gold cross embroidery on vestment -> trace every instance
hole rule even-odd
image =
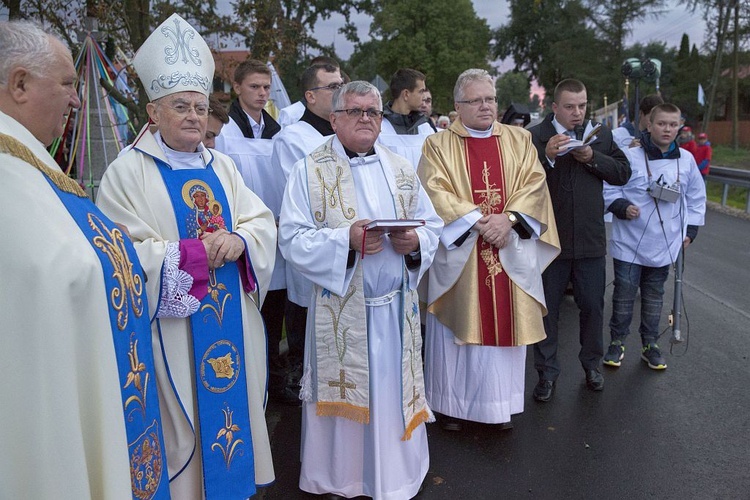
[[[339,374],[339,381],[332,380],[327,382],[330,387],[335,387],[339,388],[340,392],[340,399],[346,399],[346,389],[356,389],[356,384],[350,382],[346,382],[345,373],[345,369],[340,369]]]

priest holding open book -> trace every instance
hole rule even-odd
[[[308,315],[301,395],[302,403],[301,490],[336,497],[411,498],[418,493],[430,465],[425,424],[434,418],[426,403],[421,356],[421,336],[417,284],[433,260],[443,224],[424,191],[410,162],[376,143],[383,115],[379,90],[368,82],[354,81],[339,88],[333,96],[330,121],[336,135],[293,166],[284,195],[279,224],[279,246],[285,259],[314,284]],[[386,219],[412,220],[405,226]]]

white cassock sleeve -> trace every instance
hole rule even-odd
[[[347,272],[347,264],[349,252],[349,227],[317,229],[311,213],[304,158],[294,166],[288,180],[282,205],[279,223],[279,246],[283,256],[295,269],[312,282],[340,296],[344,296],[352,274]]]

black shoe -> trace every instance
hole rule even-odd
[[[542,379],[540,378],[533,391],[533,396],[536,401],[543,402],[548,402],[552,397],[554,390],[554,381]]]
[[[603,391],[604,381],[603,376],[598,369],[590,369],[586,371],[586,384],[589,389],[593,391]]]
[[[440,422],[442,429],[453,432],[457,432],[462,430],[462,425],[461,420],[453,417],[447,416],[441,416]]]
[[[280,390],[276,390],[269,393],[269,397],[274,403],[292,406],[300,406],[301,402],[298,391],[294,391],[291,387],[286,386]]]

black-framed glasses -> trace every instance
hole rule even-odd
[[[479,106],[482,104],[492,105],[493,104],[497,104],[497,96],[492,96],[490,97],[478,98],[467,100],[456,101],[456,103],[465,104],[472,106]]]
[[[383,111],[374,108],[370,108],[365,110],[360,108],[354,108],[352,109],[346,109],[334,110],[335,113],[345,112],[348,116],[352,118],[361,119],[365,113],[369,119],[378,119],[383,117]]]
[[[326,89],[324,90],[329,90],[333,92],[339,89],[343,86],[343,83],[331,83],[330,85],[324,86],[315,87],[307,90],[311,91],[320,90]]]

